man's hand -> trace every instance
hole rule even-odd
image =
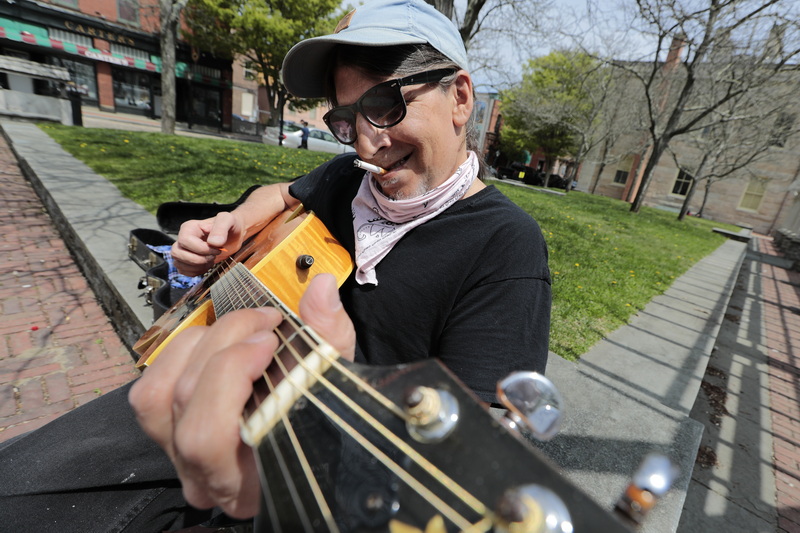
[[[252,451],[239,437],[239,418],[252,390],[252,384],[270,363],[279,342],[272,330],[283,320],[278,311],[270,308],[238,310],[225,315],[212,325],[191,327],[175,337],[131,389],[129,399],[143,430],[162,447],[175,465],[188,503],[199,508],[220,507],[231,517],[244,518],[254,516],[259,510],[259,480]],[[353,360],[355,346],[355,332],[351,321],[340,302],[334,276],[323,274],[313,279],[300,303],[301,318],[347,359]]]
[[[203,275],[214,263],[227,257],[239,249],[246,235],[246,230],[238,217],[232,213],[222,212],[215,217],[203,220],[191,220],[182,224],[176,241],[172,247],[171,253],[176,267],[180,273],[189,276]]]

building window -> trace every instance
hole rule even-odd
[[[149,76],[143,73],[125,70],[112,69],[113,87],[115,105],[119,111],[120,108],[130,108],[145,112],[151,110],[151,80]]]
[[[138,26],[139,24],[139,8],[137,0],[117,0],[118,16],[118,21],[125,22]]]
[[[795,114],[785,113],[780,113],[776,120],[770,135],[770,146],[783,147],[785,144],[787,139],[793,128],[796,118]]]
[[[617,170],[613,180],[613,183],[618,184],[622,184],[622,185],[626,184],[628,179],[629,173],[628,171],[621,170]]]
[[[766,180],[754,178],[755,179],[751,179],[739,204],[739,208],[742,209],[754,211],[758,211],[764,196],[766,189]]]
[[[193,64],[195,65],[190,65],[190,70],[192,74],[197,75],[204,76],[213,79],[220,79],[222,74],[220,69],[216,69],[208,66]]]
[[[48,63],[57,66],[64,67],[69,71],[71,80],[75,85],[75,90],[85,98],[92,100],[98,100],[95,67],[91,64],[53,56],[48,56]]]
[[[682,196],[686,196],[693,180],[693,177],[687,173],[685,171],[681,170],[678,175],[672,190],[672,194]]]
[[[244,61],[243,66],[243,79],[249,81],[258,81],[258,71],[255,69],[254,62],[250,61]]]

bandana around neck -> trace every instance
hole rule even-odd
[[[419,196],[403,200],[393,200],[384,195],[377,187],[371,173],[367,173],[352,204],[352,210],[354,221],[355,243],[356,281],[360,284],[378,284],[375,268],[405,234],[437,215],[463,197],[477,176],[479,167],[476,154],[470,151],[466,160],[447,181]]]

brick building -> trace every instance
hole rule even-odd
[[[46,1],[17,0],[0,3],[0,55],[68,70],[74,88],[81,94],[84,105],[96,106],[102,110],[141,114],[157,118],[161,113],[161,73],[158,3],[133,0],[52,0]],[[223,60],[179,42],[176,51],[176,120],[227,130],[231,130],[232,98],[232,68],[230,60]],[[7,70],[0,72],[0,85],[3,89],[37,95],[56,95],[60,88],[56,80],[27,76]]]
[[[717,179],[699,181],[689,204],[689,212],[696,215],[702,208],[702,216],[717,221],[749,227],[758,232],[768,234],[788,225],[797,225],[792,230],[800,234],[800,205],[795,205],[800,179],[800,135],[798,129],[800,114],[800,96],[795,89],[800,80],[800,72],[790,64],[771,84],[766,84],[750,102],[760,102],[765,108],[762,120],[755,119],[723,140],[731,145],[730,152],[751,150],[756,155],[751,162]],[[642,129],[622,135],[605,159],[600,153],[605,147],[598,145],[582,165],[578,178],[578,189],[630,202],[634,202],[650,152],[647,134]],[[707,154],[718,153],[711,126],[693,133],[674,137],[655,167],[643,204],[679,212],[689,192],[692,180],[690,173]],[[670,98],[668,82],[670,76],[681,75],[669,69],[672,61],[680,61],[680,48],[674,45],[663,66],[666,98]],[[713,88],[700,80],[692,106]],[[646,114],[645,104],[630,96],[627,105]],[[766,108],[774,105],[774,101],[781,101],[781,110],[767,112]],[[758,116],[752,109],[742,109],[739,114]],[[709,166],[724,167],[721,157]]]

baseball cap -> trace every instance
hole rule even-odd
[[[287,90],[296,97],[313,98],[325,96],[325,74],[328,68],[330,53],[337,44],[346,44],[378,47],[411,44],[429,44],[463,69],[468,69],[467,53],[460,35],[455,25],[445,16],[423,0],[368,0],[366,4],[358,7],[346,15],[339,23],[335,32],[330,35],[311,38],[298,43],[286,54],[282,68],[282,81]]]

